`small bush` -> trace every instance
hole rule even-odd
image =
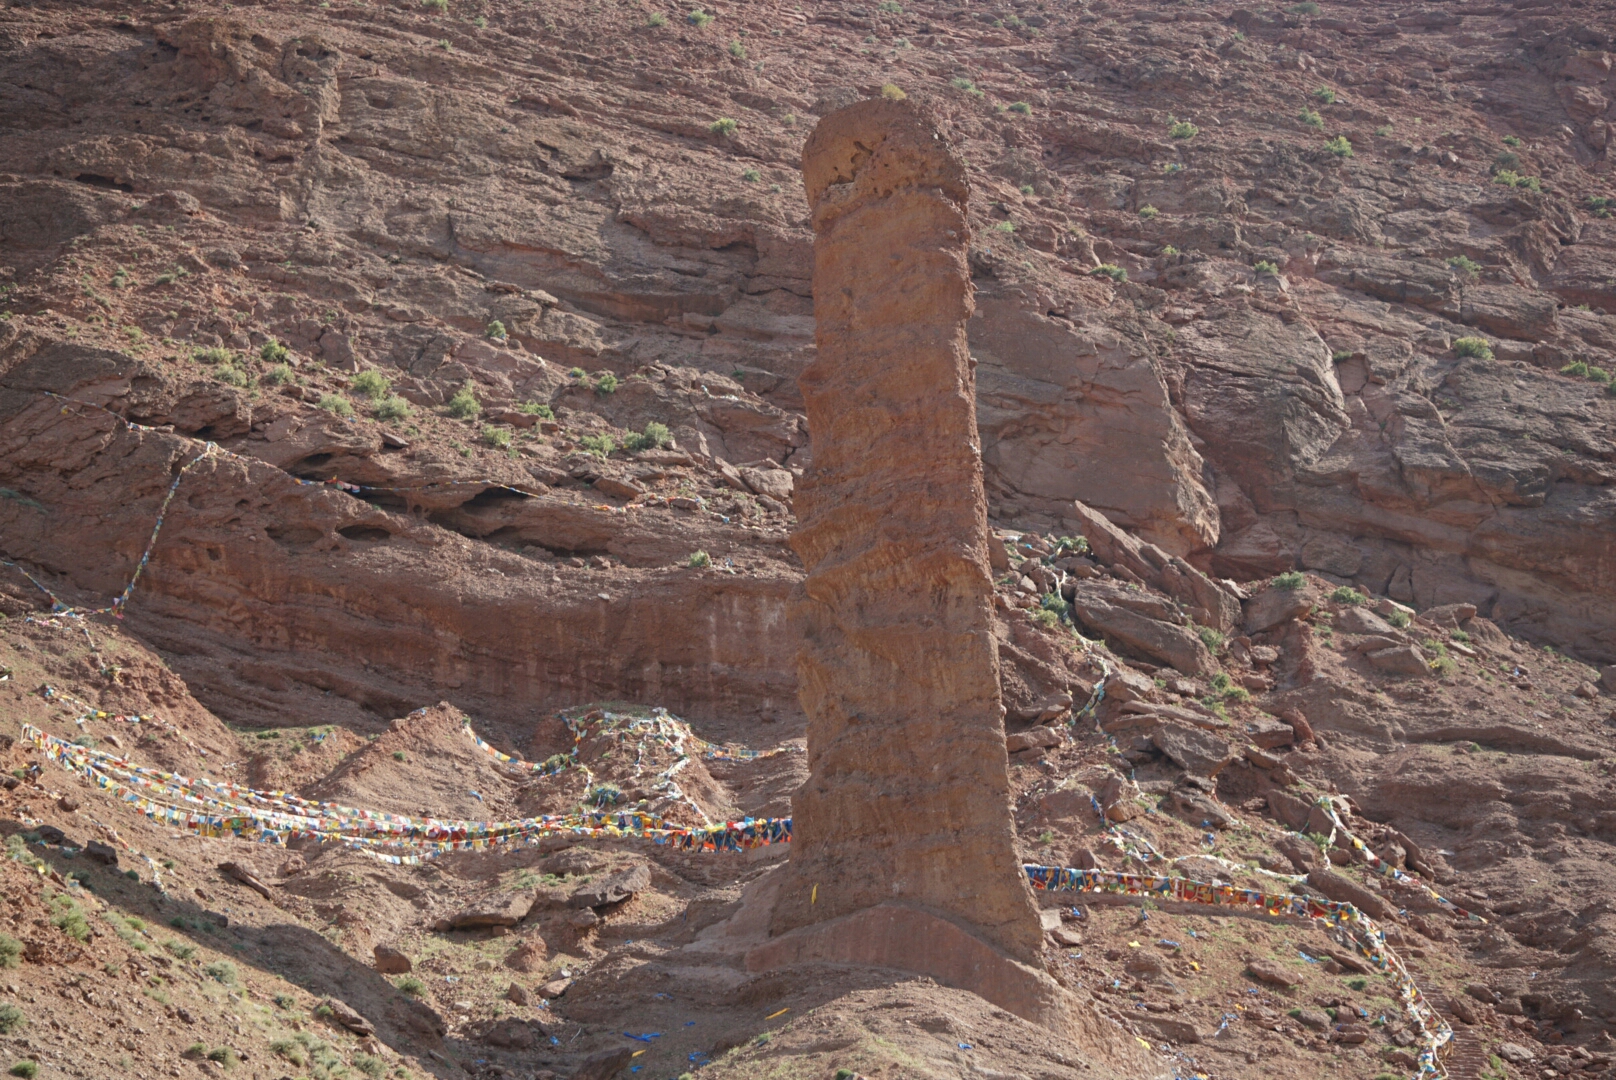
[[[1048,629],[1053,629],[1060,624],[1059,615],[1054,611],[1041,607],[1029,612],[1030,618],[1039,626]]]
[[[486,444],[495,449],[505,449],[509,447],[512,441],[512,433],[507,429],[496,427],[492,425],[485,425],[481,433],[482,439]]]
[[[1466,256],[1461,254],[1450,258],[1446,261],[1448,266],[1465,274],[1473,277],[1479,273],[1482,268],[1481,264],[1477,263]]]
[[[1575,361],[1566,365],[1559,369],[1561,374],[1577,376],[1587,376],[1589,369],[1588,363],[1581,361]]]
[[[193,359],[198,362],[209,364],[232,364],[234,360],[234,355],[231,351],[221,347],[212,347],[206,349],[198,350],[193,353]]]
[[[442,13],[448,11],[448,0],[421,0],[421,7]]]
[[[1025,196],[1030,196],[1036,193],[1033,185],[1029,184],[1021,184],[1018,189],[1021,194]]]
[[[1031,109],[1029,103],[1023,101],[1019,101],[1008,105],[1008,111],[1024,115],[1030,115]]]
[[[586,373],[582,368],[575,367],[568,371],[568,377],[574,379],[581,379],[585,377]]]
[[[239,1057],[233,1049],[228,1047],[219,1047],[207,1053],[207,1059],[217,1063],[227,1070],[233,1069],[239,1062]]]
[[[585,435],[580,441],[582,448],[587,452],[599,458],[604,459],[616,449],[616,444],[610,435]]]
[[[1355,606],[1363,603],[1366,598],[1357,590],[1347,586],[1340,586],[1331,593],[1329,599],[1335,603]]]
[[[508,338],[508,332],[502,321],[496,319],[491,321],[487,326],[485,332],[487,337],[494,340],[503,341]]]
[[[296,999],[290,995],[286,994],[276,994],[273,1000],[276,1006],[284,1010],[289,1010],[295,1007],[296,1003]]]
[[[554,420],[554,411],[549,404],[529,401],[517,405],[517,411],[529,415],[533,415],[546,420]]]
[[[301,1067],[307,1064],[307,1058],[303,1052],[303,1048],[296,1042],[290,1039],[277,1039],[270,1043],[269,1050],[273,1053],[296,1066]]]
[[[384,1076],[386,1071],[386,1063],[379,1057],[363,1053],[355,1053],[353,1060],[354,1067],[366,1076],[372,1078],[378,1078]]]
[[[1279,574],[1271,580],[1271,585],[1277,588],[1290,591],[1297,591],[1305,586],[1305,576],[1299,571],[1290,571]]]
[[[7,935],[0,934],[0,969],[14,968],[18,965],[22,950],[22,945],[18,940]],[[0,1034],[4,1034],[3,1023],[0,1023]]]
[[[1225,643],[1225,634],[1211,627],[1200,626],[1196,628],[1198,635],[1207,649],[1214,654],[1220,652]]]
[[[1171,138],[1184,140],[1191,139],[1198,135],[1200,128],[1188,121],[1170,120],[1168,132]]]
[[[624,448],[632,452],[636,452],[661,448],[669,444],[671,436],[667,426],[653,420],[647,424],[643,433],[630,434],[624,443]]]
[[[594,383],[594,389],[598,396],[606,396],[615,392],[619,386],[619,380],[614,373],[607,371],[598,374]]]
[[[1139,210],[1139,216],[1144,219],[1148,220],[1156,218],[1160,215],[1160,210],[1153,205],[1147,204]]]
[[[1611,218],[1613,209],[1616,205],[1616,199],[1600,196],[1590,196],[1587,200],[1589,210],[1594,216],[1602,218]]]
[[[84,942],[89,940],[91,931],[82,911],[70,897],[58,896],[52,902],[52,906],[58,910],[51,920],[52,925],[77,941]]]
[[[286,362],[290,354],[289,350],[272,337],[262,345],[259,355],[262,362],[269,364],[278,364]]]
[[[1449,635],[1452,640],[1464,643],[1469,643],[1472,637],[1466,632],[1462,630],[1454,630]]]
[[[343,417],[351,417],[354,413],[353,406],[347,399],[339,395],[331,393],[327,393],[322,395],[317,404],[319,408]]]
[[[385,421],[404,419],[411,415],[412,409],[410,403],[401,396],[390,395],[375,403],[374,414],[377,419]]]
[[[27,1080],[31,1080],[38,1075],[39,1067],[36,1062],[29,1060],[23,1060],[13,1064],[8,1071],[9,1075]]]
[[[227,986],[234,985],[237,980],[237,970],[231,962],[224,960],[220,960],[207,964],[204,969],[205,973],[222,984]]]
[[[1313,96],[1318,100],[1327,105],[1335,102],[1337,94],[1333,89],[1326,87],[1320,87],[1313,92]]]
[[[206,1056],[207,1048],[205,1044],[200,1042],[196,1042],[187,1047],[182,1053],[182,1057],[193,1059],[200,1059]]]
[[[314,1009],[314,1014],[317,1018],[324,1019],[329,1019],[335,1016],[334,1010],[329,1005],[321,1004]]]
[[[214,373],[215,380],[223,384],[239,388],[244,388],[250,385],[252,381],[251,375],[232,364],[218,366]]]
[[[878,9],[882,12],[887,14],[900,15],[903,13],[903,7],[895,0],[882,0],[878,5]]]
[[[392,754],[393,759],[400,762],[408,762],[408,757],[406,753],[402,751],[394,751]]]
[[[727,48],[730,55],[735,58],[744,60],[746,56],[746,51],[744,46],[738,39],[734,39],[729,44]]]
[[[1298,15],[1317,16],[1321,13],[1320,5],[1312,0],[1304,0],[1304,2],[1293,4],[1286,9],[1289,13]]]
[[[1494,173],[1493,182],[1500,185],[1537,192],[1541,192],[1542,188],[1540,179],[1536,177],[1523,176],[1513,170],[1504,169]]]
[[[420,996],[424,991],[425,985],[421,979],[412,975],[406,975],[395,984],[402,993],[411,996]]]
[[[175,957],[182,960],[191,958],[196,952],[195,946],[172,939],[164,942],[164,948]]]
[[[1332,362],[1338,364],[1342,363],[1350,359],[1353,355],[1351,350],[1334,350],[1332,353]]]
[[[371,399],[376,399],[387,395],[390,390],[390,381],[379,372],[370,370],[360,372],[354,376],[350,383],[350,389]]]
[[[700,8],[695,8],[687,15],[687,21],[698,28],[704,28],[714,20],[715,16],[706,13]]]
[[[1387,621],[1395,628],[1401,629],[1409,626],[1412,620],[1411,616],[1406,612],[1395,608],[1392,613],[1387,617]]]
[[[748,168],[742,172],[742,179],[749,182],[760,182],[762,178],[760,171],[754,168]]]
[[[1456,339],[1453,343],[1453,349],[1456,355],[1462,358],[1472,358],[1489,361],[1495,358],[1490,344],[1486,339],[1477,337],[1464,337]]]
[[[1349,139],[1345,136],[1338,136],[1326,142],[1326,149],[1336,156],[1342,158],[1350,158],[1355,154]]]
[[[1125,283],[1128,279],[1127,270],[1113,264],[1101,264],[1090,271],[1091,276],[1105,276],[1117,283]]]
[[[1298,115],[1298,119],[1306,125],[1322,130],[1324,126],[1323,119],[1319,113],[1305,106]]]
[[[711,557],[703,550],[698,550],[690,555],[687,561],[687,567],[695,569],[701,569],[711,567]]]
[[[1513,135],[1505,135],[1502,140],[1505,144],[1515,148],[1519,148],[1523,145],[1522,140]]]
[[[263,381],[271,385],[282,385],[292,382],[295,376],[290,366],[284,363],[275,365],[263,376]]]
[[[469,420],[474,419],[481,414],[481,405],[469,381],[449,399],[446,406],[448,415],[454,419]]]
[[[0,1005],[0,1035],[8,1035],[20,1029],[26,1025],[26,1019],[23,1013],[14,1004]]]
[[[907,94],[900,87],[893,83],[885,83],[881,89],[882,98],[893,101],[901,101],[907,99]]]
[[[1234,702],[1248,702],[1251,697],[1250,692],[1244,688],[1239,686],[1228,686],[1221,691],[1221,695],[1225,701]]]
[[[1254,272],[1260,276],[1277,276],[1279,273],[1279,268],[1274,262],[1266,260],[1260,260],[1254,264]]]
[[[648,26],[654,28],[659,28],[667,25],[667,18],[665,14],[658,12],[650,15],[647,21]]]
[[[951,80],[951,86],[966,93],[968,96],[978,99],[985,97],[984,92],[975,86],[972,80],[961,78],[955,78]]]
[[[1014,233],[1016,227],[1014,223],[1010,221],[1003,221],[998,223],[993,227],[995,231],[1010,233]]]
[[[709,125],[710,133],[723,137],[729,137],[734,135],[738,128],[738,121],[732,118],[719,118]]]
[[[1612,379],[1611,373],[1604,369],[1595,365],[1589,365],[1587,373],[1587,378],[1593,381],[1601,383],[1609,383]]]

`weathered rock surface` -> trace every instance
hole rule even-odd
[[[608,876],[596,882],[579,886],[568,899],[568,905],[575,908],[596,908],[621,902],[650,886],[650,872],[647,864],[640,864]]]
[[[951,914],[1013,957],[1036,958],[1043,934],[1014,850],[987,555],[988,535],[973,412],[974,390],[963,324],[971,311],[964,170],[926,120],[908,104],[872,100],[824,119],[804,149],[803,169],[813,213],[818,357],[800,379],[813,436],[813,464],[795,493],[800,526],[791,540],[808,572],[798,610],[805,638],[798,656],[800,695],[809,719],[809,779],[794,799],[794,839],[772,922],[776,934],[897,899]]]

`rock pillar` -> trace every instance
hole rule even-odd
[[[805,635],[797,658],[800,698],[807,713],[810,778],[795,796],[792,852],[775,903],[771,932],[777,935],[837,919],[834,942],[798,951],[797,958],[876,963],[946,976],[937,953],[978,952],[1035,962],[1042,937],[1036,906],[1014,848],[988,555],[989,540],[966,327],[974,303],[968,266],[967,175],[932,125],[909,103],[871,99],[824,117],[805,146],[803,168],[815,233],[814,285],[817,357],[801,378],[814,460],[794,499],[800,525],[792,541],[808,572],[796,610]],[[848,919],[881,906],[880,916]]]

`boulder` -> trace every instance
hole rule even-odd
[[[778,468],[755,468],[742,466],[739,470],[741,477],[748,487],[756,494],[769,496],[783,503],[790,503],[794,490],[794,476],[789,470]]]
[[[1245,970],[1246,974],[1257,982],[1279,987],[1288,987],[1301,981],[1291,969],[1276,961],[1263,959],[1250,961]]]
[[[1330,870],[1321,868],[1310,872],[1307,876],[1307,884],[1329,899],[1337,902],[1350,903],[1366,914],[1378,920],[1386,920],[1395,917],[1397,910],[1378,894]]]
[[[1616,695],[1616,663],[1602,667],[1598,686],[1608,694]]]
[[[1430,669],[1423,653],[1416,645],[1402,645],[1373,651],[1364,654],[1366,659],[1373,668],[1387,674],[1401,676],[1417,676],[1430,674]]]
[[[336,998],[328,998],[322,1003],[331,1010],[333,1020],[341,1026],[363,1037],[375,1035],[375,1028],[368,1020],[347,1004]]]
[[[641,485],[634,482],[609,476],[602,476],[594,481],[593,486],[597,491],[612,497],[627,500],[631,500],[640,495],[645,494],[648,489]]]
[[[534,902],[534,896],[525,892],[491,895],[449,917],[448,922],[451,929],[464,929],[514,925],[526,917]]]
[[[1151,742],[1166,756],[1182,769],[1203,776],[1214,776],[1230,763],[1235,755],[1228,742],[1207,732],[1174,724],[1162,724],[1150,734]]]
[[[626,1047],[601,1051],[589,1055],[572,1075],[571,1080],[613,1080],[618,1074],[633,1058],[635,1050]]]
[[[1114,582],[1094,580],[1076,583],[1072,602],[1074,616],[1091,630],[1146,656],[1171,666],[1185,675],[1210,675],[1215,669],[1215,664],[1201,639],[1190,628],[1165,620],[1179,617],[1172,606],[1146,593],[1129,590]]]
[[[1303,1026],[1315,1031],[1327,1031],[1331,1026],[1332,1022],[1328,1014],[1319,1009],[1304,1007],[1299,1010],[1296,1018]]]
[[[512,983],[508,988],[505,995],[506,999],[519,1006],[529,1006],[532,1002],[532,994],[527,988],[518,983]]]
[[[1318,846],[1295,834],[1286,834],[1278,839],[1274,844],[1275,849],[1288,860],[1298,873],[1306,874],[1321,867],[1325,860]]]
[[[1477,613],[1476,605],[1467,603],[1456,603],[1430,608],[1418,615],[1419,620],[1451,630],[1458,629],[1461,623],[1473,618]]]
[[[1503,1042],[1497,1046],[1497,1055],[1505,1061],[1517,1066],[1525,1067],[1531,1065],[1535,1060],[1535,1054],[1525,1047],[1509,1042]]]
[[[1202,1035],[1192,1023],[1185,1020],[1147,1013],[1133,1018],[1135,1025],[1141,1032],[1151,1035],[1154,1039],[1172,1044],[1193,1044],[1202,1042]]]
[[[601,922],[600,916],[591,908],[585,907],[577,910],[568,918],[568,924],[577,930],[584,931],[592,928]]]
[[[1293,744],[1295,740],[1295,732],[1291,725],[1269,717],[1263,717],[1246,724],[1246,738],[1255,746],[1261,749],[1272,749]]]
[[[1286,589],[1271,585],[1245,602],[1243,627],[1246,635],[1254,635],[1281,625],[1290,620],[1308,615],[1317,600],[1316,594],[1310,585],[1299,589]]]
[[[552,1000],[563,996],[571,985],[571,980],[567,978],[561,978],[548,982],[540,987],[539,993],[545,999]]]
[[[645,891],[650,885],[650,874],[648,866],[642,863],[609,876],[598,882],[582,885],[573,892],[568,900],[568,906],[575,908],[595,908],[624,901],[637,892]]]
[[[1140,794],[1140,790],[1134,782],[1113,773],[1108,779],[1096,795],[1107,820],[1116,823],[1128,821],[1144,812],[1144,808],[1136,801]]]
[[[118,855],[116,849],[107,844],[97,841],[91,840],[86,845],[84,853],[87,859],[113,867],[118,866]]]
[[[1060,732],[1050,727],[1037,726],[1024,731],[1007,735],[1006,741],[1007,751],[1013,753],[1024,750],[1051,748],[1061,744],[1063,737]]]
[[[498,1022],[484,1034],[483,1040],[491,1045],[507,1049],[520,1050],[530,1049],[537,1041],[532,1029],[526,1022],[512,1018]]]
[[[377,971],[382,974],[401,974],[410,972],[413,968],[413,962],[406,954],[389,946],[379,944],[373,947],[373,954]]]
[[[549,954],[545,942],[536,934],[525,940],[507,956],[504,962],[507,967],[513,970],[532,974],[542,970]]]
[[[1301,829],[1307,824],[1312,808],[1312,804],[1302,799],[1278,790],[1269,790],[1266,795],[1269,810],[1277,821],[1291,829]]]
[[[1333,625],[1341,632],[1355,634],[1374,634],[1390,636],[1394,634],[1394,629],[1388,622],[1373,612],[1363,607],[1351,607],[1338,614]]]

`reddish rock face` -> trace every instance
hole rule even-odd
[[[887,902],[918,906],[971,925],[988,941],[1021,959],[1036,957],[1041,936],[1034,904],[1014,851],[987,547],[989,541],[974,413],[974,382],[964,326],[972,310],[964,169],[927,121],[907,103],[866,101],[825,117],[805,146],[803,166],[816,236],[814,285],[818,356],[800,379],[813,439],[813,467],[795,493],[800,525],[792,541],[808,572],[796,609],[805,634],[797,660],[801,700],[807,714],[810,778],[795,797],[793,853],[773,919],[776,934]]]

